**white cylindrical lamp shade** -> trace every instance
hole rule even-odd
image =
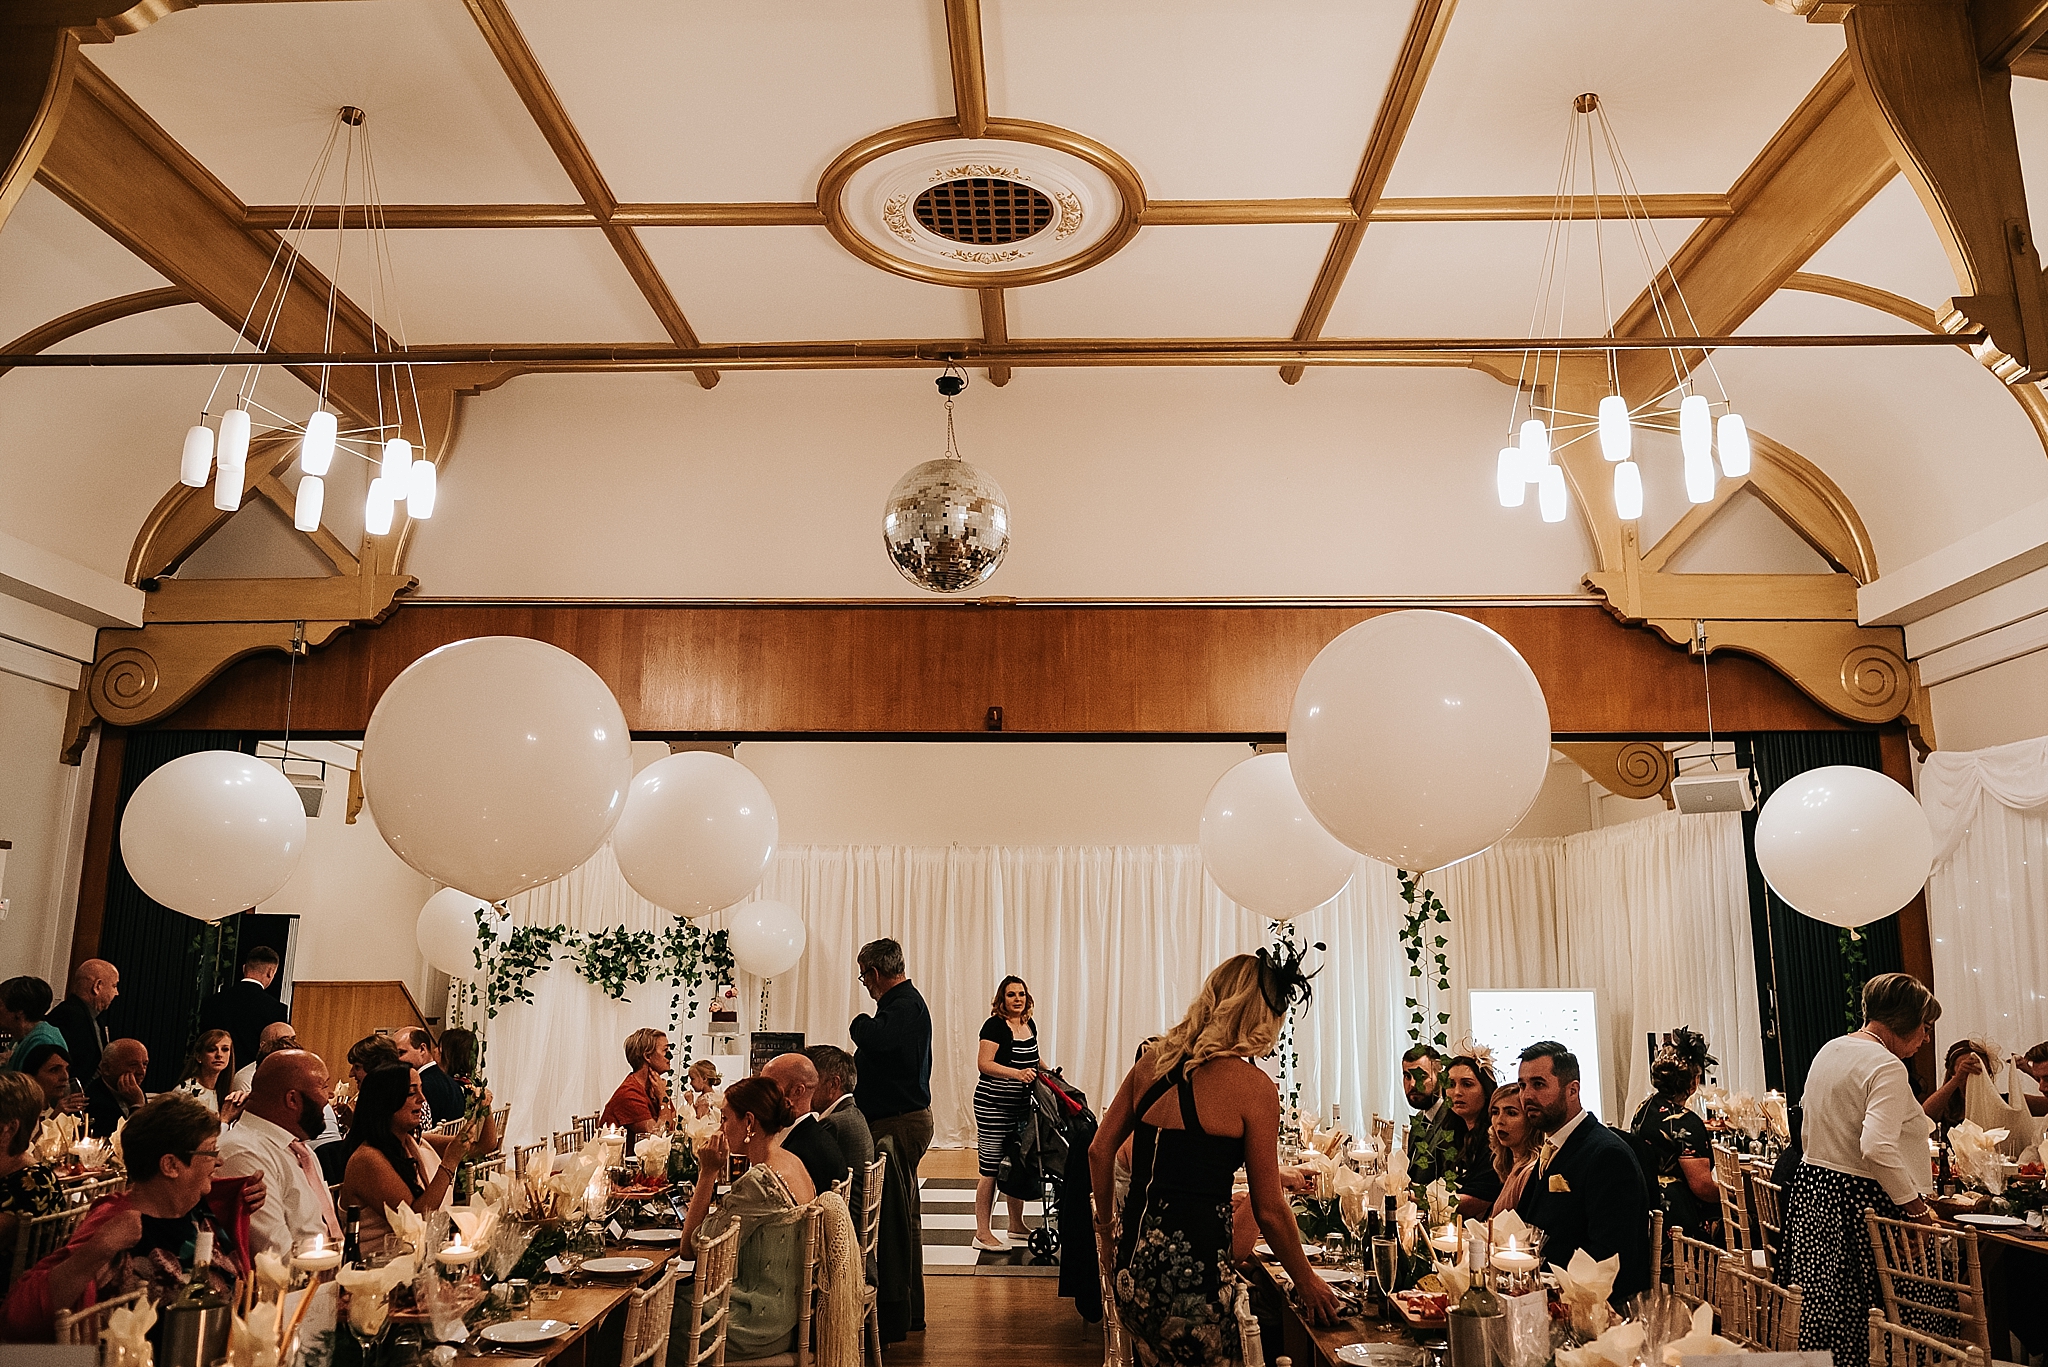
[[[1679,425],[1682,451],[1689,461],[1697,451],[1701,455],[1710,455],[1712,440],[1712,421],[1707,400],[1702,395],[1692,394],[1682,400],[1679,411]]]
[[[393,521],[394,503],[384,479],[380,476],[371,480],[365,506],[365,530],[367,534],[377,536],[388,534]]]
[[[220,420],[216,453],[218,463],[223,467],[231,465],[239,469],[245,464],[251,433],[251,420],[249,412],[242,407],[225,411]]]
[[[384,483],[388,496],[394,502],[407,499],[413,462],[413,449],[410,442],[402,438],[392,438],[384,443],[379,477]]]
[[[1600,443],[1605,459],[1610,462],[1626,462],[1630,460],[1632,438],[1627,401],[1620,395],[1610,395],[1603,398],[1598,405],[1598,430]]]
[[[296,493],[293,524],[298,531],[311,533],[319,528],[324,504],[324,482],[321,477],[309,474],[302,477]]]
[[[430,518],[434,510],[437,494],[437,468],[430,460],[416,459],[413,463],[409,479],[408,498],[409,517],[422,520]]]
[[[1643,510],[1643,491],[1639,466],[1632,461],[1623,461],[1614,467],[1614,497],[1617,516],[1624,521],[1633,521],[1640,518]]]
[[[1687,495],[1690,502],[1697,505],[1711,502],[1714,498],[1717,481],[1711,454],[1687,450],[1684,455],[1684,478]]]
[[[1562,467],[1552,464],[1543,466],[1538,482],[1539,504],[1542,520],[1548,523],[1562,522],[1566,515],[1566,487]]]
[[[1524,504],[1527,486],[1523,454],[1519,447],[1510,445],[1499,452],[1497,470],[1497,491],[1502,508],[1518,508]]]
[[[306,476],[323,477],[328,473],[335,450],[337,431],[337,416],[323,409],[315,411],[307,420],[305,434],[302,440],[300,463],[302,471]]]
[[[1540,470],[1550,463],[1550,445],[1546,428],[1541,420],[1532,418],[1523,422],[1519,434],[1519,445],[1523,458],[1525,479],[1532,484],[1540,479]]]
[[[193,425],[186,433],[181,456],[180,482],[188,487],[204,488],[212,470],[214,447],[214,435],[212,430],[202,423]]]
[[[1721,470],[1724,475],[1733,478],[1746,476],[1750,471],[1752,462],[1750,441],[1744,420],[1737,414],[1730,412],[1719,419],[1717,432]]]

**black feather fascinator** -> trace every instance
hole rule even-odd
[[[1277,949],[1263,948],[1257,952],[1260,989],[1267,1004],[1276,1015],[1284,1016],[1295,1003],[1306,1004],[1312,999],[1311,979],[1320,968],[1307,972],[1302,970],[1305,951],[1284,945]],[[1326,944],[1316,941],[1311,947],[1318,952],[1326,952]]]

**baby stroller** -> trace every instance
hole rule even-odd
[[[1021,1200],[1041,1200],[1043,1213],[1040,1226],[1030,1231],[1028,1243],[1034,1265],[1055,1264],[1060,1246],[1058,1210],[1072,1143],[1079,1131],[1092,1136],[1096,1121],[1083,1094],[1056,1071],[1039,1073],[1029,1095],[1025,1112],[1008,1139],[995,1181],[999,1192]]]

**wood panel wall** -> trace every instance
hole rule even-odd
[[[908,603],[904,604],[675,606],[409,604],[377,628],[350,631],[299,662],[291,713],[294,734],[360,734],[385,686],[408,664],[441,645],[479,635],[520,635],[551,642],[580,657],[608,682],[637,735],[961,735],[986,733],[991,708],[1000,708],[1003,733],[1038,736],[1270,736],[1284,732],[1296,683],[1319,649],[1342,631],[1389,606],[1081,606]],[[1543,686],[1558,736],[1675,736],[1708,730],[1699,661],[1646,630],[1624,626],[1595,603],[1456,607],[1500,633],[1524,655]],[[1772,668],[1746,656],[1713,656],[1714,727],[1720,732],[1846,728]],[[270,653],[238,662],[160,726],[281,731],[287,714],[288,661]]]
[[[327,1064],[331,1080],[348,1076],[347,1051],[356,1041],[380,1029],[429,1026],[406,984],[399,980],[376,981],[299,981],[292,986],[291,1018],[294,1032],[302,1046],[321,1057]]]

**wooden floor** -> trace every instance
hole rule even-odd
[[[1070,1301],[1058,1298],[1056,1278],[985,1276],[926,1277],[926,1329],[885,1350],[885,1367],[978,1367],[1001,1359],[1029,1363],[1033,1367],[1100,1367],[1104,1352],[1101,1326],[1083,1323]]]

